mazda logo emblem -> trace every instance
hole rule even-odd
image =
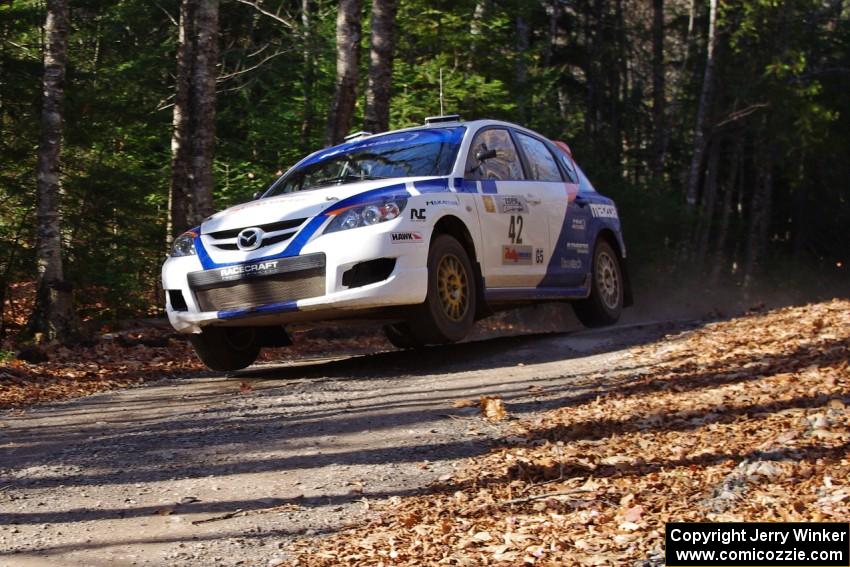
[[[241,231],[238,235],[236,244],[239,249],[245,251],[249,251],[254,250],[261,246],[264,234],[263,230],[256,227],[248,228]]]

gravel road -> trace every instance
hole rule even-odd
[[[431,481],[448,478],[465,458],[485,452],[508,433],[509,421],[495,426],[481,419],[475,408],[453,408],[453,400],[502,395],[510,414],[517,418],[599,392],[640,375],[642,362],[628,348],[660,339],[674,324],[644,324],[603,330],[505,337],[410,352],[387,352],[256,366],[232,376],[202,376],[177,381],[172,380],[27,410],[0,412],[0,566],[81,566],[270,565],[283,558],[281,548],[294,537],[317,536],[363,520],[371,501],[417,493]]]

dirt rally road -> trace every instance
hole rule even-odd
[[[292,538],[319,535],[356,523],[368,513],[370,501],[415,493],[434,480],[447,479],[466,457],[482,454],[508,433],[509,423],[494,425],[482,420],[476,408],[454,408],[451,402],[486,395],[502,395],[510,414],[518,418],[588,396],[637,377],[643,362],[628,352],[631,346],[655,341],[674,328],[671,324],[651,324],[592,331],[499,338],[410,352],[388,352],[256,367],[232,376],[207,376],[177,381],[172,380],[28,410],[0,412],[0,566],[273,565],[286,557],[281,550]]]

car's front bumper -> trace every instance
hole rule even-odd
[[[197,333],[206,325],[269,325],[309,319],[316,320],[349,317],[357,311],[367,312],[386,307],[418,304],[424,301],[427,290],[427,245],[430,235],[422,232],[422,242],[400,243],[392,241],[391,234],[398,229],[397,223],[389,222],[377,226],[359,228],[320,236],[307,243],[296,257],[277,256],[281,265],[304,258],[324,255],[324,285],[315,296],[295,300],[284,290],[274,297],[266,295],[262,304],[242,306],[230,304],[226,309],[209,309],[209,301],[199,296],[199,285],[205,283],[214,287],[221,278],[229,279],[231,286],[236,279],[241,286],[261,282],[265,276],[239,273],[242,266],[254,266],[264,261],[273,262],[276,256],[254,258],[238,263],[204,268],[198,256],[168,258],[163,267],[162,280],[166,295],[166,310],[171,323],[178,332]],[[344,274],[359,264],[373,260],[394,259],[394,267],[385,279],[357,287],[344,284]],[[185,305],[174,305],[170,292],[180,292]]]

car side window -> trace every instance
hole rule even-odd
[[[493,180],[520,180],[524,178],[521,165],[515,147],[508,131],[503,129],[489,129],[478,133],[470,146],[466,167],[466,177],[470,179]]]
[[[559,182],[563,181],[562,176],[554,157],[549,149],[544,142],[530,136],[517,132],[517,137],[528,162],[530,179],[541,181],[554,182]]]
[[[562,152],[554,152],[561,164],[569,182],[574,183],[578,183],[579,181],[578,176],[575,171],[571,158]]]

